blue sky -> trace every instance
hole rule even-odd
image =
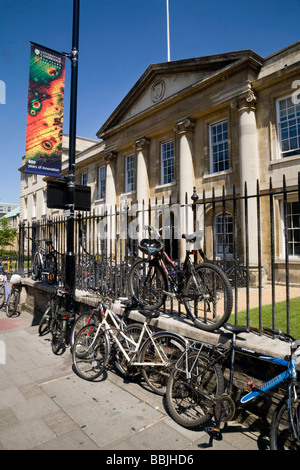
[[[166,0],[80,0],[79,58],[77,135],[96,140],[95,134],[150,64],[167,61]],[[20,174],[18,170],[25,151],[27,98],[28,87],[30,40],[60,52],[70,52],[72,48],[72,26],[73,0],[0,0],[0,80],[5,83],[6,103],[0,105],[0,202],[19,203]],[[265,57],[299,40],[300,36],[299,20],[300,14],[300,0],[254,0],[250,1],[236,0],[169,0],[170,24],[171,60],[177,60],[246,49],[251,49]],[[70,60],[66,61],[66,71],[64,133],[69,133]]]

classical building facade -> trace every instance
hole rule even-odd
[[[300,240],[298,188],[298,174],[300,167],[300,46],[298,42],[266,58],[248,50],[150,65],[97,133],[100,142],[89,141],[87,145],[78,152],[76,159],[76,182],[90,185],[92,190],[92,209],[99,214],[105,205],[141,204],[172,197],[183,206],[187,194],[189,199],[195,186],[199,196],[205,190],[206,197],[221,195],[224,190],[226,195],[230,195],[235,187],[236,194],[242,198],[247,194],[255,195],[258,180],[261,192],[268,192],[271,177],[273,190],[282,189],[284,174],[287,186],[291,190],[286,201],[288,217],[288,251],[293,282],[299,281],[300,253]],[[274,209],[275,249],[277,276],[281,280],[281,268],[284,263],[284,247],[282,227],[283,209],[283,198],[278,196]],[[251,232],[249,239],[249,265],[257,266],[257,208],[254,200],[248,200],[247,219]],[[28,184],[24,175],[21,186],[21,218],[31,220],[34,215],[34,192],[30,193],[35,183]],[[226,227],[219,224],[219,235],[226,235],[226,254],[232,255],[230,235],[232,220],[232,206],[229,202],[225,207]],[[206,231],[208,256],[213,256],[210,228],[208,222],[212,216],[212,209],[207,207],[207,226],[198,228]],[[262,255],[268,273],[269,240],[262,229]],[[45,204],[37,202],[38,194],[36,190],[36,217],[48,214]],[[242,204],[239,209],[239,232],[243,234],[244,209]],[[214,214],[218,234],[218,216],[225,209],[216,205]],[[191,222],[184,221],[181,226],[181,232],[191,229]],[[45,192],[45,183],[41,176],[42,181],[35,186],[41,192]],[[223,256],[217,244],[214,255]],[[29,209],[29,197],[33,197],[33,208]],[[267,210],[262,200],[261,215]],[[244,247],[240,244],[238,253],[243,254]],[[42,212],[38,213],[38,207],[42,207]]]

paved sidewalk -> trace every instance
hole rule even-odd
[[[268,436],[262,436],[233,421],[223,434],[222,440],[210,442],[209,436],[204,432],[189,431],[179,426],[170,418],[165,410],[162,398],[149,391],[143,383],[127,383],[111,369],[97,382],[86,382],[73,373],[71,355],[68,347],[62,355],[56,356],[52,353],[49,336],[39,337],[37,327],[31,325],[33,318],[30,314],[23,313],[17,318],[7,319],[4,312],[0,311],[0,449],[6,450],[76,450],[103,450],[106,459],[132,455],[138,457],[140,451],[150,451],[155,463],[155,456],[160,452],[166,451],[177,458],[189,455],[195,460],[199,458],[199,450],[263,450],[269,448]]]

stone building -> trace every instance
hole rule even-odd
[[[224,187],[226,195],[232,194],[234,184],[237,195],[243,197],[246,181],[248,194],[255,194],[258,179],[261,192],[268,191],[271,177],[274,190],[282,189],[284,174],[288,188],[296,191],[288,193],[287,203],[289,240],[288,249],[292,282],[299,282],[300,256],[300,232],[298,190],[298,175],[300,165],[300,41],[264,59],[250,49],[241,51],[150,65],[96,134],[100,142],[90,142],[78,152],[76,159],[76,183],[88,184],[92,190],[92,208],[98,214],[105,205],[119,205],[166,198],[179,196],[179,203],[184,205],[186,194],[191,196],[194,185],[199,194],[204,190],[208,199],[214,190],[215,197],[221,196]],[[28,177],[33,184],[26,183],[26,177],[22,176],[21,195],[21,217],[26,220],[39,215],[46,215],[45,200],[37,193],[46,191],[44,179],[34,192],[34,175]],[[275,252],[277,279],[281,280],[284,261],[284,248],[282,224],[283,212],[283,196],[278,196],[274,208]],[[257,214],[255,202],[249,200],[248,221],[251,232],[249,239],[249,261],[251,266],[257,266]],[[232,255],[229,235],[232,224],[232,207],[229,202],[226,206],[226,227],[219,223],[219,236],[225,231],[227,256]],[[262,243],[263,263],[268,274],[269,238],[262,229]],[[207,207],[206,234],[208,255],[212,256],[211,228],[209,221],[212,216],[211,208]],[[244,209],[241,203],[239,210],[240,219],[239,233],[243,234]],[[216,205],[214,216],[218,228],[218,217],[224,209],[220,205]],[[267,212],[266,203],[262,200],[262,217]],[[186,228],[190,231],[191,222],[181,226]],[[29,210],[29,198],[32,198],[33,208]],[[242,242],[238,250],[243,254]]]

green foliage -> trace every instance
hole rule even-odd
[[[0,218],[0,248],[4,249],[4,248],[8,246],[12,246],[17,235],[17,232],[16,228],[13,228],[9,227],[9,223],[8,219],[4,218]]]
[[[300,338],[300,296],[295,298],[291,298],[289,302],[290,324],[290,335],[298,339]],[[286,320],[287,316],[286,301],[285,301],[275,303],[275,328],[287,333],[287,322]],[[272,305],[262,306],[262,325],[272,328]],[[258,328],[259,326],[259,308],[254,308],[249,310],[250,326]],[[238,312],[238,325],[246,325],[247,319],[246,311]],[[234,323],[234,314],[228,322]]]

